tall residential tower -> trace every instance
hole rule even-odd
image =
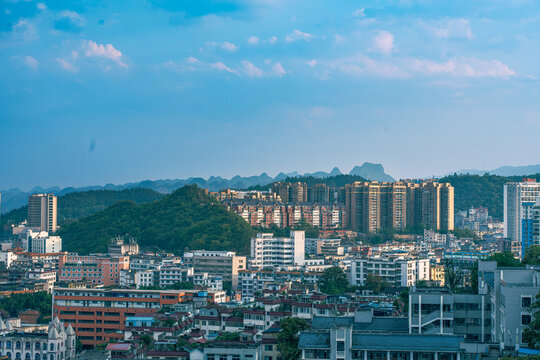
[[[46,231],[53,234],[57,229],[57,197],[53,194],[34,194],[28,197],[28,226],[34,228],[38,228],[42,231]]]

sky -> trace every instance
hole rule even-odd
[[[155,179],[268,174],[275,176],[278,172],[330,170],[337,165],[343,173],[366,161],[383,164],[387,173],[397,178],[428,177],[468,168],[491,169],[504,165],[540,164],[540,3],[536,0],[375,1],[263,0],[180,0],[52,1],[0,0],[0,188],[43,186],[81,186]]]

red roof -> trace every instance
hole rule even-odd
[[[111,343],[107,345],[106,350],[109,351],[129,351],[131,347],[132,346],[128,343]]]

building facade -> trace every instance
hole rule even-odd
[[[28,197],[28,221],[29,227],[38,228],[42,231],[53,233],[57,230],[57,197],[53,194],[34,194]]]
[[[275,237],[270,233],[262,233],[251,239],[251,266],[255,268],[271,268],[276,267],[299,266],[304,265],[305,259],[305,231],[291,231],[289,238],[281,238]]]
[[[198,250],[196,251],[188,252],[184,253],[184,260],[186,267],[193,267],[193,274],[201,274],[206,273],[213,276],[221,276],[224,281],[231,282],[233,288],[238,287],[238,272],[247,268],[247,261],[245,256],[237,256],[235,252],[219,251],[212,251]]]
[[[521,245],[521,257],[523,257],[526,250],[529,246],[535,243],[533,234],[534,222],[534,209],[537,201],[540,197],[540,184],[532,179],[525,179],[521,182],[512,182],[504,185],[504,237],[512,241],[518,241]]]

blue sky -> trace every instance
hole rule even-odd
[[[393,177],[423,177],[465,168],[491,169],[502,165],[540,164],[540,11],[536,0],[448,1],[410,1],[226,0],[32,1],[0,0],[0,188],[41,186],[75,186],[136,181],[146,179],[249,175],[265,172],[329,170],[336,165],[344,172],[365,161],[382,163]]]

